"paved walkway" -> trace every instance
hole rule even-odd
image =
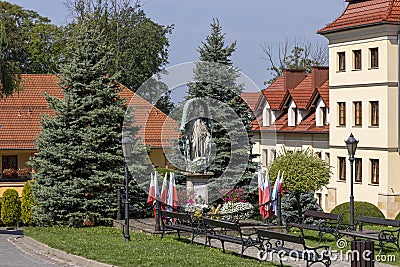
[[[18,248],[12,243],[9,240],[15,239],[15,237],[22,237],[22,233],[20,230],[14,231],[0,230],[0,266],[3,267],[48,267],[61,266],[54,263],[50,262],[42,257],[33,256],[33,254],[29,254],[24,252]]]

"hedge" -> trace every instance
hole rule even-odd
[[[6,189],[2,196],[1,215],[2,222],[7,226],[16,226],[21,216],[21,201],[20,203],[18,192],[14,189]]]
[[[395,218],[396,220],[400,220],[400,211]]]
[[[34,222],[32,214],[32,209],[35,204],[34,205],[34,200],[32,192],[31,181],[27,181],[24,186],[22,191],[21,212],[21,218],[24,224],[27,225],[32,225]]]
[[[355,201],[354,204],[354,220],[356,221],[358,215],[362,215],[370,217],[385,218],[384,214],[381,212],[379,208],[372,204],[367,202],[363,202]],[[347,202],[339,205],[334,208],[331,212],[331,213],[338,214],[343,214],[342,219],[342,223],[349,224],[350,222],[350,204],[351,203]]]

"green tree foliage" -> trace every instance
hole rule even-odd
[[[32,210],[35,204],[34,201],[31,185],[32,181],[27,181],[24,186],[22,191],[21,212],[21,218],[24,224],[27,225],[32,225],[34,222],[32,214]]]
[[[262,58],[267,61],[269,67],[266,69],[271,72],[272,78],[264,84],[272,84],[278,77],[283,75],[283,70],[288,69],[304,69],[306,73],[310,73],[313,66],[323,66],[328,64],[328,53],[326,45],[314,44],[310,42],[303,42],[296,40],[289,42],[287,39],[285,42],[279,43],[277,52],[274,50],[272,45],[264,43],[262,46]]]
[[[379,208],[372,204],[367,202],[355,201],[354,204],[354,220],[356,220],[359,215],[381,218],[385,218],[384,214],[381,212]],[[345,224],[350,224],[350,204],[349,202],[345,202],[335,207],[331,212],[331,213],[336,214],[343,214],[341,221]]]
[[[3,223],[7,226],[16,226],[21,216],[21,201],[20,203],[18,192],[14,189],[6,189],[2,196],[1,215],[1,219]]]
[[[169,42],[167,36],[172,32],[173,26],[163,26],[156,23],[146,16],[144,12],[141,8],[137,0],[133,5],[131,0],[95,0],[91,1],[83,0],[69,0],[67,3],[75,17],[78,24],[88,20],[97,25],[103,30],[106,35],[106,45],[115,51],[114,55],[110,62],[108,69],[111,73],[121,72],[120,82],[134,91],[144,82],[152,76],[162,70],[163,66],[167,63]]]
[[[234,67],[231,58],[232,54],[236,51],[236,41],[226,46],[225,41],[225,35],[218,20],[215,18],[211,24],[211,32],[206,39],[198,49],[200,56],[200,62],[197,63],[194,70],[194,79],[199,82],[193,82],[188,84],[189,99],[194,98],[210,98],[224,103],[234,111],[239,119],[240,126],[244,127],[247,134],[239,138],[245,138],[249,137],[249,143],[247,147],[238,148],[237,151],[240,155],[249,155],[247,167],[243,176],[239,181],[238,186],[248,184],[254,173],[256,166],[251,162],[254,156],[251,152],[252,143],[249,135],[251,128],[251,123],[254,118],[254,116],[245,102],[240,96],[243,91],[243,85],[237,83],[240,74],[238,69]],[[213,118],[218,118],[219,122],[215,120],[211,121],[212,139],[215,144],[216,154],[214,161],[209,167],[209,171],[213,172],[215,177],[219,177],[226,169],[232,157],[232,149],[236,145],[226,129],[237,129],[235,122],[227,111],[218,108],[217,112],[212,110]],[[238,173],[243,173],[243,169],[233,169],[229,171],[232,178],[238,179]],[[224,187],[220,181],[218,185]],[[227,123],[224,127],[221,122]]]
[[[55,115],[42,117],[42,130],[36,142],[39,152],[33,157],[31,162],[34,168],[39,171],[34,175],[35,181],[33,186],[35,201],[39,207],[35,210],[35,215],[40,223],[81,226],[87,214],[94,217],[97,223],[105,224],[110,223],[115,214],[116,208],[115,189],[121,186],[124,176],[122,151],[120,144],[123,120],[125,108],[123,100],[119,97],[120,87],[116,82],[117,76],[108,76],[107,67],[112,56],[109,48],[104,45],[102,32],[92,25],[84,23],[77,28],[68,45],[68,56],[64,64],[60,68],[60,85],[63,90],[64,98],[60,99],[47,95],[46,98]]]
[[[395,218],[396,220],[400,220],[400,211]]]
[[[65,41],[62,37],[63,29],[51,24],[50,20],[41,16],[36,12],[31,10],[26,10],[19,6],[2,1],[0,1],[0,92],[1,96],[9,96],[13,91],[21,89],[19,85],[20,81],[19,73],[49,73],[55,71],[59,62],[62,58],[60,55]]]
[[[324,186],[328,184],[331,171],[328,163],[322,160],[314,153],[309,150],[304,150],[298,149],[291,151],[284,149],[281,154],[279,154],[269,167],[269,175],[271,178],[271,182],[274,183],[279,171],[284,172],[284,188],[289,192],[293,193],[297,203],[301,203],[301,193],[306,193],[319,190]],[[298,205],[298,216],[302,216],[302,210],[301,205]]]
[[[311,192],[304,193],[300,193],[300,201],[297,200],[295,194],[290,192],[286,194],[282,197],[282,215],[285,219],[289,216],[298,216],[298,213],[301,208],[302,215],[305,211],[309,210],[322,211],[322,208],[318,205],[317,200],[314,196],[314,191],[309,191]],[[309,216],[306,220],[306,223],[313,223],[313,219]]]

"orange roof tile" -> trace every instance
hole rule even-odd
[[[262,89],[262,93],[267,100],[268,104],[269,104],[271,109],[279,109],[281,103],[286,93],[285,84],[285,80],[284,76],[281,76],[276,79],[274,83],[273,83],[267,88],[263,90]]]
[[[42,114],[52,114],[44,95],[45,92],[51,96],[61,98],[63,97],[62,90],[58,85],[59,80],[55,75],[45,74],[25,74],[21,76],[23,89],[20,93],[15,93],[11,96],[0,100],[0,149],[36,149],[34,142],[40,131],[40,118]],[[140,136],[144,137],[144,144],[156,147],[160,146],[164,143],[161,137],[162,124],[166,121],[169,126],[165,132],[164,136],[168,139],[172,136],[177,136],[175,129],[175,122],[159,110],[143,99],[137,96],[124,86],[120,94],[122,98],[131,99],[134,95],[133,103],[136,107],[134,112],[136,123],[137,124],[146,126],[139,131]],[[150,112],[149,116],[145,116],[141,113],[142,107],[146,107]]]
[[[329,80],[327,80],[324,84],[317,88],[317,90],[319,93],[326,106],[329,107]]]
[[[311,97],[314,91],[314,89],[312,85],[312,77],[310,73],[298,86],[293,89],[289,89],[289,92],[292,98],[295,103],[297,108],[301,109],[305,109],[310,100]]]
[[[259,92],[243,92],[241,95],[242,98],[246,103],[250,109],[254,112],[256,111],[257,105],[260,98],[261,97],[261,93]]]
[[[361,27],[371,25],[385,23],[400,23],[400,0],[347,0],[349,3],[344,12],[334,21],[318,31],[318,33],[323,34],[331,32],[357,27]]]

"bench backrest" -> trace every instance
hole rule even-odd
[[[396,220],[386,219],[382,218],[370,217],[360,215],[357,217],[357,221],[362,223],[366,223],[384,225],[396,227],[400,227],[400,220]]]
[[[257,231],[257,235],[265,238],[277,240],[281,240],[285,242],[288,242],[300,244],[304,244],[304,239],[300,236],[291,235],[289,234],[266,230],[258,229]]]
[[[342,217],[341,216],[340,214],[334,214],[322,212],[312,210],[308,210],[304,212],[304,216],[319,218],[324,219],[334,220],[338,220]]]
[[[203,218],[203,221],[205,225],[208,225],[214,227],[227,228],[225,229],[233,230],[239,232],[241,231],[241,229],[239,225],[235,223],[224,221],[207,218]]]
[[[182,213],[166,211],[161,211],[161,215],[164,217],[167,217],[181,220],[182,221],[189,221],[191,220],[191,216],[190,215],[186,213]]]

